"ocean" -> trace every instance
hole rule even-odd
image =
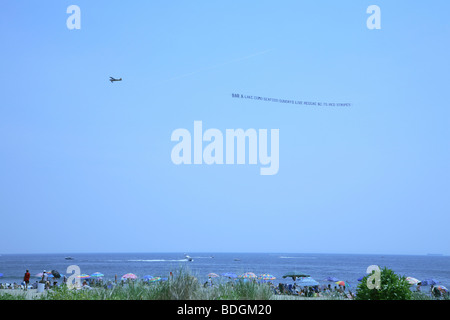
[[[331,284],[324,279],[328,277],[334,277],[348,282],[354,291],[358,284],[358,278],[365,275],[368,267],[375,264],[381,268],[388,267],[398,274],[413,277],[420,280],[435,279],[442,285],[450,288],[450,256],[406,255],[377,255],[343,254],[257,253],[186,253],[191,257],[192,261],[187,260],[184,253],[75,253],[73,254],[1,254],[0,259],[0,283],[22,283],[24,272],[28,269],[32,276],[31,283],[40,279],[35,275],[45,270],[57,270],[61,275],[65,274],[69,276],[67,269],[71,264],[80,267],[81,273],[89,274],[100,272],[105,275],[104,280],[114,280],[115,276],[119,279],[126,273],[134,273],[140,278],[147,275],[163,277],[168,277],[170,272],[176,273],[180,268],[185,267],[201,281],[206,281],[208,272],[220,275],[229,271],[238,275],[247,272],[252,272],[256,274],[269,273],[276,277],[275,283],[292,283],[292,279],[282,277],[287,271],[301,271],[309,275],[321,284]],[[66,255],[74,258],[66,261]]]

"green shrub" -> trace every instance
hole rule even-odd
[[[358,286],[355,299],[358,300],[408,300],[412,299],[412,293],[410,289],[410,284],[406,280],[406,276],[400,276],[396,274],[391,270],[386,267],[381,270],[380,285],[380,289],[372,289],[368,288],[367,284],[367,280],[372,275],[368,275],[364,277]]]

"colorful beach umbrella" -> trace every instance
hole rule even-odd
[[[163,280],[159,277],[153,277],[147,280],[150,282],[155,282]]]
[[[265,273],[267,274],[262,274],[258,276],[258,279],[266,281],[275,280],[276,278],[276,277],[270,274],[269,274]]]
[[[219,277],[219,275],[215,273],[210,273],[209,272],[208,277],[214,278]]]
[[[448,290],[445,286],[439,285],[434,288],[436,288],[443,293],[449,292],[448,291]]]
[[[83,274],[76,276],[81,279],[87,279],[91,277],[90,275],[86,274]]]
[[[247,272],[238,276],[240,277],[238,278],[245,279],[253,279],[257,278],[256,274],[255,274],[252,272]]]
[[[103,274],[99,272],[96,272],[90,275],[90,276],[94,278],[99,278],[104,277],[104,274]]]
[[[339,281],[335,282],[335,283],[341,286],[351,287],[350,286],[350,284],[348,282],[344,281]]]
[[[137,279],[137,276],[135,274],[131,273],[128,273],[124,275],[123,274],[122,279]]]
[[[416,285],[421,281],[417,279],[412,277],[406,277],[406,281],[411,285]]]

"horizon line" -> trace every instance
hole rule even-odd
[[[26,253],[22,252],[6,253],[0,253],[0,256],[5,255],[49,255],[56,254],[54,255],[89,254],[136,254],[169,253],[184,254],[188,253],[221,254],[302,254],[311,255],[315,254],[320,255],[366,255],[409,256],[449,256],[449,254],[441,253],[382,253],[378,252],[374,253],[367,253],[335,252],[300,252],[266,251],[87,251],[83,252],[79,251],[80,252],[30,252]]]

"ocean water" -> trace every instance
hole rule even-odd
[[[297,270],[308,274],[321,284],[330,284],[325,279],[330,276],[346,281],[355,289],[359,283],[357,279],[366,274],[367,267],[375,264],[381,268],[387,267],[399,274],[416,278],[420,280],[431,279],[438,280],[440,284],[450,288],[450,256],[376,255],[338,254],[263,253],[188,253],[193,261],[186,260],[183,253],[95,253],[79,254],[4,254],[0,256],[0,273],[4,273],[0,279],[0,283],[21,283],[26,269],[32,274],[31,283],[40,279],[35,275],[45,270],[57,270],[61,275],[65,274],[69,276],[66,269],[71,265],[76,265],[80,267],[82,273],[91,274],[98,271],[105,275],[104,280],[114,280],[115,274],[119,280],[125,273],[133,273],[140,277],[147,275],[167,277],[171,271],[175,274],[180,268],[185,267],[201,281],[207,281],[207,274],[213,272],[220,275],[226,272],[232,272],[239,275],[245,272],[253,272],[258,275],[264,273],[270,273],[276,277],[275,284],[280,282],[292,283],[292,279],[281,277],[287,272]],[[65,256],[72,256],[74,260],[66,260]]]

